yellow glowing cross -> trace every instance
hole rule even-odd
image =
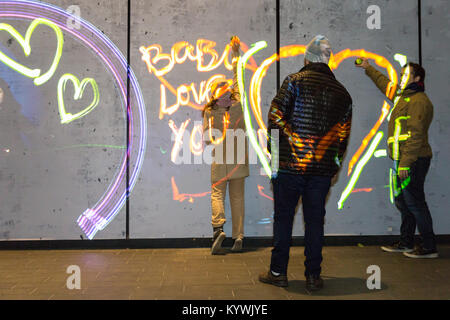
[[[388,138],[388,145],[392,143],[393,143],[393,159],[398,161],[399,159],[399,142],[401,141],[405,141],[411,137],[411,131],[406,134],[401,135],[401,120],[406,120],[410,118],[410,116],[401,116],[395,119],[395,123],[394,136]]]

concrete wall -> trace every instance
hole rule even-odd
[[[348,48],[352,50],[361,49],[378,54],[388,59],[400,76],[400,65],[392,58],[395,53],[406,54],[411,61],[418,61],[418,26],[416,1],[346,1],[282,1],[281,36],[281,46],[295,43],[306,44],[317,34],[327,35],[335,54]],[[385,97],[365,74],[364,70],[354,67],[355,57],[351,57],[340,64],[335,73],[338,80],[347,88],[353,99],[353,110],[352,129],[349,144],[342,169],[339,174],[337,182],[332,188],[327,202],[326,233],[331,234],[399,234],[400,215],[394,206],[389,202],[389,189],[384,187],[389,184],[388,170],[392,162],[386,158],[372,158],[366,165],[354,189],[372,188],[372,192],[360,192],[351,194],[347,199],[342,210],[338,210],[337,204],[351,177],[347,174],[350,161],[366,136],[379,118]],[[303,55],[301,57],[282,60],[281,71],[282,79],[290,73],[297,72],[303,65]],[[381,10],[381,29],[368,29],[367,20],[370,15],[365,12],[370,5],[377,5]],[[387,119],[380,128],[385,134],[377,149],[386,149]],[[303,234],[303,227],[301,219],[296,219],[296,234]],[[378,68],[386,74],[386,70]]]
[[[138,49],[142,46],[161,45],[164,53],[170,53],[171,47],[179,41],[186,41],[195,46],[198,39],[214,40],[217,44],[216,49],[220,56],[231,36],[237,33],[242,41],[249,45],[259,40],[266,40],[269,47],[254,57],[259,62],[276,52],[276,42],[275,5],[274,1],[197,1],[192,2],[180,1],[133,1],[134,18],[131,25],[132,42],[132,66],[136,73],[146,98],[148,122],[148,142],[146,158],[141,176],[141,180],[131,196],[130,207],[132,217],[130,228],[132,237],[209,237],[211,232],[211,210],[209,194],[201,197],[197,197],[175,200],[171,183],[172,176],[180,193],[199,194],[210,191],[210,168],[207,164],[191,165],[174,165],[171,160],[171,151],[173,146],[172,131],[168,124],[171,119],[178,128],[185,120],[192,119],[187,128],[191,133],[194,121],[201,121],[201,112],[183,105],[173,115],[165,115],[163,119],[159,119],[160,99],[160,80],[149,73]],[[260,197],[256,185],[266,183],[266,178],[259,176],[259,165],[251,167],[252,175],[247,180],[246,192],[247,210],[246,229],[249,235],[270,234],[269,226],[256,224],[259,220],[271,215],[271,201]],[[222,65],[217,69],[210,72],[197,72],[196,63],[188,60],[184,63],[176,65],[164,78],[175,88],[184,83],[189,85],[193,82],[198,90],[201,81],[207,80],[215,74],[223,74],[230,78],[232,74]],[[263,100],[265,106],[275,94],[276,80],[276,71],[273,67],[265,78]],[[171,105],[177,102],[174,95],[167,90],[167,104]],[[226,231],[230,233],[231,222],[226,227]],[[205,57],[205,65],[211,58]],[[161,62],[158,66],[164,66],[167,62]],[[246,79],[249,83],[251,71]],[[226,208],[229,214],[228,201]]]
[[[6,92],[2,107],[1,127],[0,184],[2,192],[0,210],[0,238],[6,239],[78,239],[85,236],[76,223],[78,216],[100,199],[113,179],[125,151],[126,116],[117,89],[113,84],[112,78],[94,51],[87,48],[77,39],[64,30],[64,47],[58,67],[52,78],[42,86],[35,86],[32,79],[23,76],[0,63],[0,87]],[[98,106],[86,116],[67,124],[61,124],[57,100],[57,88],[60,77],[68,72],[81,79],[91,77],[98,83],[100,98]],[[114,1],[114,6],[107,0],[93,3],[89,1],[78,2],[81,9],[81,16],[104,31],[122,52],[126,52],[127,35],[126,16],[118,14],[126,11],[126,1]],[[31,54],[29,58],[24,57],[22,49],[7,32],[0,32],[0,48],[23,64],[46,69],[51,65],[57,43],[55,33],[46,26],[37,26],[31,38]],[[71,98],[74,93],[72,84],[68,83],[64,95],[67,112],[75,114],[90,104],[93,99],[93,91],[88,84],[81,100],[75,101]],[[104,232],[98,234],[97,238],[123,238],[125,230],[125,215],[120,213]],[[32,21],[28,19],[9,19],[1,18],[2,22],[10,24],[23,35]],[[65,9],[74,3],[69,1],[51,1],[56,5]],[[38,15],[42,13],[37,9],[29,11]],[[125,182],[119,187],[125,190]]]
[[[430,141],[434,157],[431,163],[431,167],[426,181],[427,199],[434,221],[435,233],[448,233],[450,222],[450,215],[448,214],[449,200],[448,184],[450,180],[450,171],[448,167],[448,159],[450,159],[450,122],[449,116],[450,106],[450,95],[448,91],[448,85],[450,81],[450,71],[448,67],[448,53],[450,49],[450,32],[449,28],[450,14],[447,1],[441,0],[437,1],[429,0],[422,0],[422,20],[423,66],[426,71],[426,91],[434,106],[434,119],[429,131]]]
[[[65,42],[62,57],[55,75],[42,86],[35,86],[32,81],[0,62],[0,86],[6,94],[0,106],[1,116],[0,184],[2,192],[0,208],[0,239],[78,239],[85,236],[75,221],[83,211],[94,206],[114,179],[125,151],[123,147],[126,143],[126,116],[120,94],[111,74],[97,54],[68,32],[64,31]],[[160,78],[148,70],[139,48],[159,44],[163,53],[169,53],[175,42],[186,41],[195,46],[199,38],[216,42],[215,50],[221,55],[231,35],[237,34],[247,46],[263,39],[269,45],[254,56],[257,66],[276,51],[276,4],[275,0],[231,1],[131,0],[130,49],[131,65],[141,88],[146,103],[147,145],[142,169],[129,200],[130,238],[159,238],[210,237],[210,170],[208,164],[176,165],[171,161],[172,139],[171,120],[178,127],[190,118],[187,130],[191,132],[196,121],[201,121],[201,111],[189,106],[180,106],[176,112],[160,117],[161,84],[177,86],[192,84],[198,90],[201,82],[216,74],[232,75],[222,64],[210,72],[199,72],[194,61],[174,65],[172,70]],[[287,1],[281,1],[280,22],[281,46],[306,45],[315,34],[324,34],[330,39],[334,54],[345,49],[364,49],[387,58],[399,73],[399,64],[392,58],[395,53],[406,54],[411,61],[418,61],[417,1],[355,1]],[[337,203],[350,178],[346,173],[350,160],[380,115],[384,98],[362,71],[353,66],[354,57],[341,63],[335,74],[352,95],[354,103],[353,124],[349,147],[343,168],[329,196],[327,205],[326,234],[371,235],[398,234],[401,216],[389,201],[387,171],[391,162],[386,158],[372,158],[365,167],[355,188],[372,188],[372,192],[358,192],[350,195],[341,211],[337,209]],[[445,184],[450,178],[445,163],[449,157],[448,126],[450,119],[446,110],[450,101],[445,89],[449,82],[448,64],[444,55],[448,50],[448,10],[444,1],[422,1],[423,65],[427,71],[426,88],[435,109],[435,119],[430,131],[430,141],[435,155],[427,180],[426,191],[437,234],[449,234],[450,230]],[[60,124],[56,90],[59,78],[66,73],[72,73],[80,79],[91,77],[99,84],[100,104],[85,117],[67,124]],[[273,207],[272,196],[268,179],[260,174],[260,165],[253,165],[246,183],[246,235],[251,236],[271,236]],[[77,3],[81,10],[81,17],[100,29],[127,57],[127,0],[89,2],[82,0]],[[26,59],[18,43],[6,31],[0,31],[0,50],[20,62],[34,67],[50,65],[53,56],[46,51],[56,45],[52,30],[43,26],[37,28],[31,39],[32,55]],[[261,113],[265,122],[271,100],[276,92],[276,69],[274,64],[269,68],[262,85]],[[96,239],[113,239],[125,237],[125,208],[121,209],[109,225],[97,233]],[[281,60],[281,79],[303,67],[303,55]],[[378,5],[381,10],[381,29],[369,30],[366,25],[368,5]],[[24,35],[32,20],[0,17],[0,21],[13,26]],[[92,93],[86,93],[79,102],[66,98],[66,109],[79,111],[92,100]],[[302,218],[298,214],[293,234],[303,235]],[[64,9],[73,4],[69,1],[45,1]],[[165,88],[168,107],[176,102],[176,96]],[[138,141],[139,130],[136,126],[132,139],[134,147]],[[137,153],[133,151],[131,171],[135,168]],[[161,60],[155,67],[162,68],[169,60]],[[253,71],[247,69],[246,82],[250,81]],[[225,231],[231,235],[231,223],[226,223]],[[70,97],[72,86],[68,84],[66,97]],[[379,130],[387,132],[386,120]],[[133,116],[137,115],[136,105],[132,104]],[[209,62],[211,56],[205,56],[204,65]],[[385,138],[378,149],[385,149]],[[227,200],[227,217],[231,218]],[[127,75],[121,70],[122,81]],[[123,181],[119,189],[126,190]],[[190,101],[195,102],[191,91]]]

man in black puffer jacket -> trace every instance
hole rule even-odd
[[[352,100],[348,92],[337,80],[328,66],[331,50],[327,39],[319,34],[308,45],[305,52],[305,65],[299,72],[288,76],[273,101],[268,115],[269,121],[268,132],[278,129],[279,141],[279,169],[272,179],[274,198],[274,244],[269,272],[260,275],[260,281],[279,286],[288,286],[287,270],[295,209],[301,196],[302,200],[305,227],[305,271],[307,290],[317,290],[323,287],[323,281],[320,276],[321,270],[325,210],[326,198],[330,188],[332,179],[338,171],[346,149],[351,126],[352,108]]]

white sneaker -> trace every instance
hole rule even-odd
[[[221,231],[217,236],[214,241],[211,250],[211,254],[213,255],[217,254],[220,250],[222,245],[222,243],[226,237],[226,236],[225,232]]]
[[[419,258],[417,259],[426,258],[437,258],[440,256],[439,255],[436,249],[427,250],[422,248],[423,247],[418,247],[412,252],[404,252],[403,254],[408,257],[411,258]]]
[[[243,243],[243,239],[239,238],[237,238],[234,242],[234,244],[232,248],[231,249],[232,252],[241,252],[242,250]]]

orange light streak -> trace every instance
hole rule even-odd
[[[268,132],[261,128],[257,131],[259,143],[261,146],[265,146],[261,149],[263,149],[263,151],[270,160],[271,156],[271,155],[268,150],[267,145],[268,140],[267,133]]]
[[[267,129],[261,115],[261,87],[263,78],[266,76],[268,68],[278,59],[276,53],[270,57],[264,60],[261,64],[256,70],[253,75],[250,84],[250,103],[257,122],[260,128],[267,132]],[[291,45],[280,48],[280,57],[283,58],[293,57],[304,53],[306,47],[303,45]]]
[[[384,57],[371,52],[368,52],[362,49],[354,50],[346,49],[334,55],[331,55],[329,65],[332,70],[337,69],[344,60],[353,57],[363,57],[374,60],[377,65],[386,69],[391,81],[388,86],[385,95],[390,99],[394,97],[398,82],[398,77],[396,72],[391,63]],[[250,101],[254,115],[261,129],[267,130],[261,114],[261,87],[262,81],[266,74],[268,69],[277,59],[277,53],[263,61],[263,62],[253,75],[250,85]],[[384,100],[381,114],[378,120],[363,140],[361,145],[355,153],[350,161],[348,171],[348,175],[350,175],[355,165],[367,147],[369,142],[374,136],[389,113],[390,105]],[[291,45],[280,48],[280,57],[283,58],[293,57],[305,53],[305,46],[301,45]],[[307,159],[311,159],[310,155]]]
[[[219,139],[214,139],[212,135],[212,130],[214,121],[214,117],[210,117],[209,120],[209,127],[208,131],[210,140],[212,144],[217,145],[221,143],[222,143],[226,136],[226,132],[229,126],[230,122],[229,120],[230,116],[228,112],[227,111],[223,117],[223,124],[222,137],[218,138]]]
[[[171,183],[173,192],[173,200],[181,202],[185,201],[187,198],[189,201],[189,202],[193,203],[193,198],[196,198],[203,197],[211,193],[210,191],[208,192],[194,194],[180,193],[175,181],[175,179],[172,175],[171,179]]]
[[[259,185],[257,185],[258,191],[260,195],[272,201],[273,201],[275,200],[271,197],[267,195],[263,192],[264,188],[263,186]]]
[[[362,188],[358,189],[354,189],[351,193],[367,192],[368,193],[374,190],[372,189],[374,188]]]
[[[173,193],[173,200],[182,202],[186,200],[187,199],[189,199],[189,202],[193,203],[194,202],[193,198],[199,198],[204,197],[209,194],[211,193],[211,191],[200,193],[190,194],[184,193],[180,193],[175,181],[175,178],[172,176],[171,180]],[[218,185],[227,181],[234,173],[240,166],[240,163],[233,168],[229,174],[213,184],[211,188],[213,188]]]
[[[386,69],[389,77],[391,81],[386,90],[385,94],[388,99],[392,99],[397,88],[398,78],[396,71],[391,64],[385,57],[363,50],[364,49],[354,50],[346,49],[333,56],[331,56],[329,65],[331,69],[337,69],[340,63],[344,60],[351,57],[362,57],[374,60],[375,63],[379,66]],[[384,101],[381,114],[378,120],[363,140],[361,145],[355,153],[350,161],[347,174],[350,175],[354,167],[372,139],[387,116],[389,112],[390,106],[386,101]]]

